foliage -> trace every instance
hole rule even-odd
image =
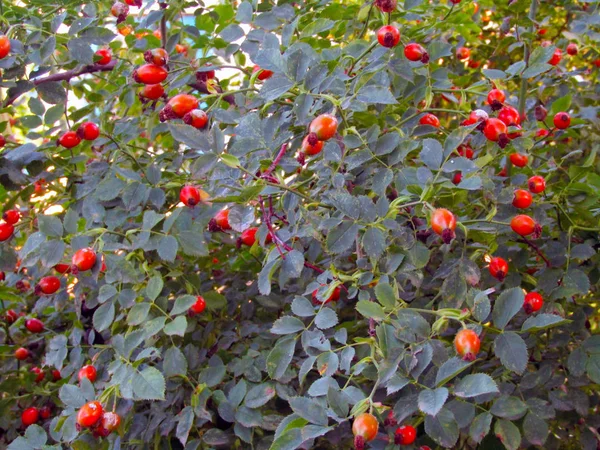
[[[0,445],[9,449],[226,448],[351,448],[351,418],[369,410],[380,420],[379,437],[366,448],[393,448],[394,421],[417,427],[416,448],[493,448],[595,449],[599,442],[600,338],[594,334],[598,327],[600,176],[598,172],[598,73],[599,43],[597,3],[462,2],[458,4],[405,0],[388,16],[368,2],[230,2],[207,7],[196,1],[145,2],[116,26],[109,2],[25,0],[1,3],[2,31],[11,38],[11,54],[0,60],[4,146],[0,153],[0,200],[5,211],[16,206],[23,215],[12,238],[0,244],[1,308],[25,314],[1,330]],[[141,103],[132,72],[144,63],[143,52],[163,45],[170,55],[166,94],[194,93],[209,116],[209,126],[199,130],[178,120],[158,121],[164,101]],[[460,126],[473,109],[483,109],[495,116],[485,98],[493,85],[506,92],[506,102],[524,113],[522,135],[503,148],[485,138],[476,125]],[[531,175],[543,175],[547,188],[526,211],[544,228],[540,238],[520,237],[508,225],[518,211],[512,204],[514,189],[525,188]],[[59,263],[69,263],[75,250],[90,246],[101,256],[91,271],[61,275],[61,289],[54,295],[36,295],[33,287]],[[75,426],[76,410],[94,399],[123,418],[119,431],[101,439]],[[310,122],[324,112],[339,118],[338,134],[315,156],[296,158]],[[69,149],[56,145],[57,137],[87,120],[99,124],[102,136]],[[446,245],[429,227],[433,208],[445,207],[457,217],[456,238]],[[465,326],[478,332],[482,346],[474,362],[459,359],[453,345],[454,335]],[[389,22],[400,26],[402,44],[392,49],[377,45],[376,31]],[[53,404],[52,417],[26,429],[20,424],[23,409]],[[198,185],[211,198],[190,209],[177,202],[183,185]],[[535,136],[559,111],[571,114],[571,126],[544,137]],[[502,282],[490,276],[486,267],[489,254],[507,259],[510,271]],[[419,42],[429,52],[429,63],[407,61],[402,43]],[[542,293],[544,308],[528,316],[523,309],[524,290]],[[578,56],[564,54],[559,66],[547,64],[556,50],[571,42],[579,44]],[[226,205],[232,230],[223,232],[208,223]],[[255,245],[240,247],[239,234],[253,225],[259,227]],[[97,381],[77,380],[78,370],[88,363],[98,368]],[[93,52],[110,46],[114,61],[99,67]],[[44,333],[32,334],[23,323],[33,316],[44,321]],[[441,128],[418,124],[424,111],[439,116]],[[527,167],[514,167],[507,156],[516,152],[528,155]],[[199,294],[207,301],[204,313],[187,314]],[[33,355],[22,363],[12,356],[17,347],[27,347]],[[466,142],[476,152],[473,160],[455,153]],[[549,113],[545,123],[535,120],[536,106],[544,104]],[[472,50],[469,62],[456,59],[456,49],[464,46]],[[47,378],[35,384],[34,366],[43,368]],[[251,64],[274,73],[261,81]],[[52,381],[50,369],[60,369],[62,380]],[[340,301],[324,303],[339,288]],[[214,68],[215,81],[201,75]],[[463,180],[451,182],[459,170]]]

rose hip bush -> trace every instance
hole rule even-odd
[[[124,3],[26,0],[1,3],[0,66],[1,70],[0,231],[0,352],[0,447],[14,449],[370,448],[595,449],[600,445],[600,339],[598,331],[600,176],[598,172],[600,38],[596,3],[494,2],[395,0],[328,2],[240,1],[209,5],[194,1],[128,0]]]

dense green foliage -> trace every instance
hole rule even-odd
[[[600,184],[599,163],[600,27],[597,2],[459,2],[404,0],[389,15],[368,1],[232,1],[205,7],[201,1],[147,0],[116,20],[109,1],[0,0],[1,32],[10,38],[11,52],[0,60],[0,131],[7,143],[0,151],[0,203],[3,211],[17,208],[22,215],[11,238],[0,243],[0,306],[5,319],[0,334],[0,447],[12,450],[47,449],[353,448],[352,418],[369,411],[379,420],[379,434],[365,448],[394,449],[395,423],[417,428],[416,444],[402,448],[595,449],[600,445],[600,338],[598,331]],[[492,119],[499,114],[485,100],[493,86],[504,91],[507,103],[521,112],[521,135],[498,143],[487,139],[478,123],[460,125],[474,110],[484,109]],[[144,52],[162,46],[170,53],[164,99],[142,102],[133,71],[144,64]],[[122,424],[105,438],[76,426],[77,410],[93,399],[120,415]],[[208,126],[198,129],[160,113],[168,96],[192,93],[209,116]],[[338,118],[338,130],[318,155],[303,156],[301,146],[313,119],[325,112]],[[55,141],[67,131],[89,121],[99,125],[101,136],[68,149]],[[99,255],[92,270],[59,274],[54,267],[88,246]],[[544,176],[546,187],[526,210],[513,207],[514,189],[526,189],[531,175]],[[462,360],[452,345],[457,332],[466,326],[479,334],[482,348]],[[430,220],[436,207],[449,209],[457,220],[454,239],[433,233]],[[509,225],[516,214],[528,214],[542,227],[541,235],[518,236]],[[389,23],[400,28],[401,44],[389,49],[377,43],[376,30]],[[51,406],[51,415],[26,428],[20,421],[25,408]],[[207,195],[194,208],[180,204],[180,189],[195,185]],[[491,256],[504,258],[510,266],[505,279],[492,277],[487,267]],[[429,54],[429,62],[406,60],[404,45],[419,42]],[[35,287],[44,276],[60,276],[59,291],[42,295]],[[529,315],[523,306],[526,291],[542,295],[543,307]],[[211,219],[227,207],[231,230],[221,230]],[[78,380],[79,369],[89,363],[97,369],[97,380]],[[552,120],[559,111],[571,115],[570,126],[558,131]],[[101,65],[93,52],[110,47],[113,61]],[[239,238],[249,227],[259,227],[252,247]],[[419,124],[426,111],[440,118],[440,127]],[[36,334],[24,323],[33,317],[42,320],[45,329]],[[202,295],[207,309],[195,315],[188,310]],[[525,167],[513,166],[509,154],[528,155]],[[20,346],[30,352],[21,362],[13,355]],[[254,64],[274,73],[268,79],[252,69]],[[559,64],[548,64],[558,47],[563,53]],[[461,46],[471,50],[466,60],[455,56]],[[578,44],[577,55],[567,54],[568,43]],[[36,381],[34,366],[43,369],[44,379]]]

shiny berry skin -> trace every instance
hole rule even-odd
[[[404,49],[404,54],[407,59],[414,62],[420,61],[424,63],[428,62],[429,56],[427,52],[424,47],[419,44],[415,43],[411,43],[406,45]]]
[[[534,219],[526,215],[517,215],[512,219],[510,224],[513,231],[522,236],[526,236],[531,234],[535,232],[538,226]]]
[[[96,253],[93,249],[89,248],[84,248],[76,251],[72,258],[72,265],[76,267],[78,271],[86,271],[92,269],[96,263],[97,257]]]
[[[96,380],[97,376],[97,372],[96,368],[92,365],[86,365],[81,368],[78,373],[78,379],[81,383],[82,379],[87,378],[90,382],[94,383]]]
[[[81,124],[77,131],[78,136],[83,139],[90,141],[92,141],[98,138],[100,134],[100,129],[95,123],[91,122],[85,122]]]
[[[318,290],[313,291],[312,296],[313,303],[318,304],[324,303],[325,304],[332,302],[338,301],[340,297],[341,290],[340,286],[337,286],[333,291],[329,297],[324,301],[321,300],[317,298]]]
[[[49,295],[53,294],[60,289],[60,281],[57,277],[53,276],[49,276],[41,278],[37,286],[40,292],[44,294]]]
[[[104,412],[101,404],[97,401],[93,401],[87,403],[81,407],[77,414],[76,420],[78,425],[85,428],[94,426],[101,418]]]
[[[10,324],[14,323],[18,318],[19,317],[17,313],[14,310],[10,309],[6,311],[5,318],[6,322]]]
[[[45,375],[43,371],[38,367],[34,367],[29,371],[31,372],[35,374],[36,374],[35,382],[38,383],[39,383],[44,380]]]
[[[381,12],[388,13],[393,12],[396,8],[397,4],[397,0],[375,0],[375,5]]]
[[[11,47],[10,41],[8,37],[4,35],[0,35],[0,59],[4,58],[10,53]]]
[[[556,48],[552,56],[548,61],[548,64],[555,66],[559,64],[562,58],[562,51],[558,48]]]
[[[452,183],[456,185],[460,184],[460,183],[462,180],[462,173],[459,171],[454,174],[452,179]]]
[[[509,157],[510,160],[513,165],[521,168],[526,166],[528,162],[528,156],[523,154],[517,153],[511,153]]]
[[[169,60],[169,56],[166,50],[162,48],[154,48],[156,49],[147,50],[144,54],[144,58],[147,63],[156,65],[157,66],[163,66],[167,64]]]
[[[193,110],[198,108],[198,99],[192,95],[186,94],[178,94],[173,97],[169,100],[167,104],[178,118],[183,118],[185,115]]]
[[[502,121],[506,126],[515,125],[520,125],[521,121],[520,115],[516,109],[510,106],[505,106],[500,109],[498,115],[498,119]]]
[[[40,407],[39,412],[41,419],[46,420],[50,418],[51,414],[51,409],[49,406],[45,406],[41,408]]]
[[[113,412],[104,412],[99,422],[94,429],[93,432],[94,435],[100,437],[106,437],[112,432],[119,427],[121,420],[120,416]]]
[[[486,123],[483,132],[486,138],[491,141],[495,142],[499,141],[502,135],[506,135],[507,127],[504,122],[498,119],[490,118]]]
[[[491,106],[504,103],[506,98],[505,93],[501,90],[497,89],[493,89],[488,93],[487,97],[487,101],[490,106]]]
[[[324,143],[323,141],[319,141],[314,145],[310,145],[308,142],[308,136],[307,136],[302,140],[301,151],[306,155],[311,156],[319,154],[322,150]]]
[[[230,230],[231,228],[228,218],[229,216],[229,210],[220,210],[215,216],[215,220],[217,225],[223,230]]]
[[[526,190],[522,189],[515,190],[512,204],[517,208],[523,209],[527,208],[531,205],[532,201],[532,196],[530,192]]]
[[[431,217],[431,225],[434,232],[442,237],[444,243],[448,244],[454,239],[455,235],[454,231],[456,227],[456,218],[453,213],[446,209],[442,208],[437,208],[439,209],[435,209]]]
[[[578,51],[578,47],[577,44],[573,43],[569,43],[566,49],[568,55],[574,56],[577,55]]]
[[[253,68],[253,73],[259,72],[257,76],[257,80],[263,81],[269,79],[273,74],[273,72],[269,70],[263,69],[261,69],[259,65],[254,65]]]
[[[474,155],[474,152],[472,148],[468,145],[467,145],[462,144],[458,146],[457,152],[459,156],[465,157],[468,159],[472,159]]]
[[[404,425],[399,427],[395,430],[394,437],[394,443],[397,445],[411,445],[416,439],[416,430],[413,426],[409,425]]]
[[[362,413],[354,419],[352,427],[352,431],[355,438],[360,436],[363,440],[363,443],[368,442],[374,440],[378,432],[379,424],[376,418],[372,414],[368,413]]]
[[[203,110],[199,109],[194,109],[182,117],[185,124],[187,124],[192,126],[197,129],[201,129],[205,127],[208,122],[208,116]]]
[[[377,38],[380,45],[387,48],[391,48],[395,46],[399,43],[400,39],[400,34],[397,28],[391,25],[387,25],[380,28],[377,33]]]
[[[464,47],[459,47],[456,52],[456,57],[460,60],[465,60],[469,58],[470,56],[470,51],[468,48]]]
[[[336,134],[338,126],[338,122],[337,118],[329,114],[322,114],[312,120],[309,129],[310,133],[316,135],[316,139],[321,141],[325,141],[331,138]],[[309,134],[308,138],[308,142],[314,145]]]
[[[65,133],[58,139],[58,144],[66,148],[72,148],[80,144],[81,140],[81,139],[76,132],[72,131],[69,131]]]
[[[464,328],[457,333],[454,341],[454,345],[457,352],[465,361],[473,361],[479,352],[481,343],[479,337],[474,330]]]
[[[531,314],[532,312],[536,312],[542,308],[544,302],[542,297],[539,293],[535,292],[528,292],[525,296],[523,307],[527,314]]]
[[[546,186],[545,179],[541,176],[537,175],[529,178],[528,183],[529,190],[533,193],[538,194],[544,191]]]
[[[15,358],[20,361],[22,361],[26,359],[30,356],[30,351],[22,347],[16,349],[14,353]]]
[[[193,207],[199,203],[201,199],[199,189],[193,186],[184,186],[180,191],[180,200],[184,205],[189,207]]]
[[[168,71],[163,67],[152,64],[146,64],[134,70],[133,74],[133,78],[136,82],[146,84],[151,84],[152,85],[160,83],[166,79],[168,75]]]
[[[503,281],[508,272],[508,264],[504,258],[498,257],[493,257],[491,260],[488,268],[491,276],[498,279],[499,281]]]
[[[440,122],[438,118],[438,117],[433,114],[429,113],[426,113],[420,118],[419,123],[422,125],[428,125],[437,128],[440,126]]]
[[[57,272],[63,274],[72,272],[71,271],[71,266],[67,264],[59,263],[54,266],[54,268]]]
[[[536,137],[546,137],[550,135],[550,134],[549,130],[545,129],[539,129],[536,133]]]
[[[253,246],[256,241],[256,234],[258,230],[258,228],[254,227],[247,229],[243,231],[240,238],[242,243],[245,245],[249,246]]]
[[[53,381],[56,381],[54,382],[61,380],[62,378],[60,371],[57,369],[53,369],[51,373],[52,375]]]
[[[20,219],[21,216],[18,210],[8,210],[3,213],[2,218],[6,223],[13,225],[17,223]]]
[[[140,92],[140,96],[147,99],[152,100],[156,100],[162,97],[165,93],[164,88],[161,84],[149,84],[144,86],[144,87]]]
[[[95,52],[95,55],[99,58],[96,62],[97,64],[102,65],[106,65],[110,63],[112,59],[112,54],[110,50],[108,49],[100,49]]]
[[[568,128],[571,122],[571,119],[568,113],[564,112],[559,112],[554,116],[553,121],[555,127],[559,129],[564,129]]]
[[[38,319],[34,318],[26,320],[25,325],[28,331],[29,331],[33,333],[40,333],[44,330],[44,326],[43,322]]]
[[[25,410],[24,410],[21,416],[21,421],[23,425],[23,426],[27,427],[38,422],[39,418],[39,411],[36,407],[32,407]]]
[[[189,310],[194,314],[198,314],[202,313],[205,309],[206,307],[206,303],[202,296],[197,296],[197,299],[195,303],[191,306]]]

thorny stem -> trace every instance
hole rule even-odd
[[[281,147],[278,153],[272,163],[269,167],[263,174],[264,177],[267,177],[271,175],[271,174],[275,169],[283,157],[287,149],[287,143],[284,143]]]

